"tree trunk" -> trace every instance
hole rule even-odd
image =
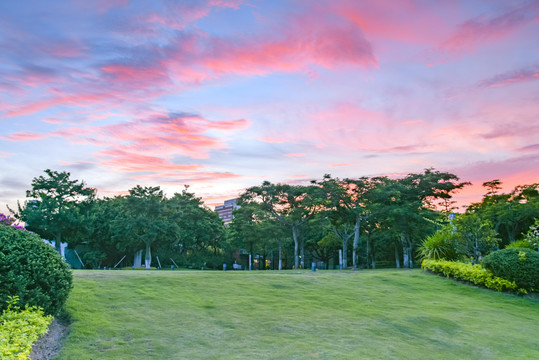
[[[357,214],[356,219],[354,230],[353,252],[353,269],[357,269],[359,265],[358,262],[358,255],[360,228],[360,224],[361,218],[360,214]]]
[[[146,269],[150,269],[151,265],[151,253],[150,242],[146,243],[145,258],[145,267]]]
[[[300,239],[300,268],[303,269],[304,269],[305,265],[304,267],[305,262],[304,243],[303,239]]]
[[[410,263],[411,259],[409,257],[410,253],[409,248],[408,234],[405,233],[407,232],[402,231],[401,234],[401,240],[403,251],[403,267],[406,268],[410,268]]]
[[[369,232],[367,236],[366,251],[366,267],[368,268],[370,252],[370,234]]]
[[[397,244],[395,244],[395,256],[396,264],[396,268],[400,268],[400,259],[398,251]]]
[[[299,247],[298,230],[297,225],[292,225],[292,232],[294,243],[294,268],[297,269],[299,268],[299,256],[298,251],[299,253]]]
[[[59,232],[56,234],[55,241],[55,248],[57,252],[61,255],[61,238],[62,240],[61,232]]]
[[[282,247],[280,239],[279,241],[279,259],[278,270],[282,270]]]
[[[342,262],[342,269],[346,269],[347,267],[347,241],[348,239],[346,235],[343,239],[343,245]]]
[[[143,250],[139,250],[135,252],[134,257],[133,266],[137,268],[141,267],[141,263],[142,255]]]

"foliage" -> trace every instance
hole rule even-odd
[[[330,174],[325,174],[322,181],[314,183],[320,186],[320,195],[324,201],[325,215],[332,226],[334,233],[342,240],[343,260],[343,268],[347,268],[347,242],[353,235],[353,250],[352,259],[354,268],[358,268],[359,264],[358,259],[360,232],[361,222],[368,217],[365,203],[370,191],[374,190],[376,183],[365,177],[357,179],[344,179],[332,178]]]
[[[443,259],[448,260],[457,260],[457,253],[455,249],[455,238],[451,231],[452,227],[451,226],[447,226],[428,237],[422,242],[418,252],[418,256],[423,259],[439,260]]]
[[[484,268],[477,264],[475,265],[459,262],[455,262],[443,260],[434,260],[424,259],[421,265],[422,269],[442,274],[448,277],[470,282],[476,285],[484,286],[497,291],[517,290],[517,285],[513,282],[509,281],[503,278],[495,276],[492,272]]]
[[[467,213],[475,213],[485,220],[489,220],[492,224],[494,229],[502,240],[500,244],[507,245],[521,238],[521,234],[529,228],[539,216],[539,183],[535,183],[530,185],[517,185],[511,192],[498,194],[501,183],[498,179],[482,184],[489,190],[480,203],[473,204],[467,209]]]
[[[500,240],[490,221],[482,219],[477,213],[470,213],[468,214],[460,215],[456,217],[454,230],[455,244],[457,253],[467,256],[474,263],[478,263],[481,257],[489,253],[497,247],[500,241]]]
[[[169,225],[174,225],[170,222],[167,222],[165,207],[165,197],[160,187],[143,187],[139,185],[129,190],[129,195],[125,196],[119,204],[121,210],[113,221],[113,239],[117,242],[119,246],[125,249],[136,249],[145,248],[145,265],[148,270],[151,265],[151,246],[155,242],[167,232]]]
[[[45,170],[47,177],[40,176],[32,180],[32,189],[26,192],[26,197],[33,199],[25,202],[23,206],[18,203],[18,211],[15,215],[18,219],[27,223],[27,229],[34,232],[47,239],[55,240],[56,249],[60,252],[60,245],[62,241],[73,243],[80,239],[80,231],[82,223],[82,218],[87,206],[93,199],[95,195],[95,189],[86,187],[85,183],[70,179],[70,173],[53,171],[49,169]]]
[[[521,239],[509,244],[505,247],[506,249],[515,248],[528,248],[534,250],[536,250],[534,246],[534,243],[532,243],[525,239]]]
[[[424,238],[430,234],[429,227],[433,233],[432,224],[437,215],[434,209],[434,202],[439,199],[451,199],[451,193],[460,189],[469,183],[458,183],[459,178],[455,174],[441,172],[431,169],[427,169],[422,173],[413,173],[401,179],[394,180],[386,178],[380,178],[380,184],[370,200],[373,216],[379,219],[381,226],[392,232],[395,241],[399,241],[402,250],[404,267],[413,267],[413,253],[416,246],[417,239]]]
[[[32,344],[42,335],[46,333],[52,320],[52,316],[45,316],[41,308],[34,306],[27,306],[23,309],[16,305],[19,297],[15,296],[9,298],[7,307],[0,316],[0,358],[6,360],[22,360],[27,359],[32,350]]]
[[[273,184],[268,181],[264,181],[261,185],[248,188],[240,197],[240,203],[257,203],[276,220],[290,227],[294,244],[294,268],[299,269],[304,258],[302,257],[304,248],[300,238],[300,230],[320,209],[323,206],[322,201],[317,195],[319,187],[315,186],[309,186],[282,184]]]
[[[539,290],[539,252],[526,248],[511,248],[494,252],[483,258],[482,265],[496,275],[505,279],[515,282],[518,287],[531,291],[535,291]]]
[[[37,235],[8,226],[0,226],[0,309],[5,307],[4,305],[9,296],[18,296],[21,305],[38,306],[42,307],[47,314],[56,314],[62,307],[66,300],[71,289],[72,275],[68,265],[55,250],[40,239]]]
[[[531,225],[528,231],[524,236],[522,240],[528,242],[527,246],[521,246],[524,247],[528,247],[539,251],[539,219],[535,219],[535,223]]]

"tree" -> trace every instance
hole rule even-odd
[[[229,224],[231,242],[234,248],[247,250],[251,256],[251,262],[256,254],[260,254],[265,258],[274,250],[278,250],[279,254],[278,259],[278,269],[282,270],[282,251],[283,225],[276,220],[269,212],[265,211],[261,203],[249,202],[242,202],[241,200],[237,203],[240,207],[234,211],[234,220]],[[252,268],[252,262],[248,266]]]
[[[528,185],[517,185],[511,192],[498,194],[497,191],[502,183],[498,180],[494,180],[483,184],[488,190],[480,203],[476,203],[469,206],[466,213],[477,213],[484,219],[488,219],[492,223],[494,228],[498,233],[502,240],[502,245],[508,245],[520,239],[522,234],[534,221],[534,219],[539,217],[539,183]]]
[[[249,188],[241,195],[240,199],[243,203],[256,202],[260,203],[265,211],[269,212],[275,219],[291,228],[294,245],[294,265],[296,269],[303,266],[304,256],[303,245],[301,248],[301,264],[299,251],[300,243],[300,229],[319,208],[320,204],[315,199],[314,192],[319,188],[314,186],[308,186],[281,184],[273,184],[265,180],[262,185]]]
[[[368,193],[376,186],[376,182],[368,178],[364,177],[357,179],[348,178],[341,180],[337,178],[333,179],[330,174],[326,174],[321,182],[316,183],[321,187],[326,199],[325,208],[329,210],[328,217],[334,228],[335,234],[343,241],[343,268],[347,268],[347,244],[349,239],[354,235],[352,257],[354,270],[358,267],[358,254],[361,222],[368,217],[366,203],[368,197]]]
[[[167,229],[163,236],[163,245],[173,249],[173,255],[180,254],[184,261],[190,261],[191,264],[202,265],[208,260],[213,259],[212,267],[216,266],[223,261],[221,253],[225,238],[224,225],[218,214],[204,207],[202,200],[189,192],[187,187],[180,193],[176,193],[169,199],[165,201],[166,205],[166,222]]]
[[[139,185],[129,190],[129,195],[125,196],[121,202],[122,210],[113,221],[113,239],[120,242],[126,248],[136,249],[141,245],[145,246],[145,263],[146,269],[150,268],[152,259],[151,252],[151,245],[162,235],[167,231],[167,222],[164,203],[165,198],[160,187],[142,187]]]
[[[27,223],[26,228],[38,234],[43,238],[54,239],[56,250],[60,252],[61,241],[73,242],[77,240],[77,235],[80,235],[82,216],[88,205],[95,197],[96,189],[87,187],[83,181],[71,180],[69,172],[59,172],[48,169],[44,171],[48,177],[41,176],[34,178],[31,184],[32,188],[26,192],[26,197],[33,200],[26,201],[22,207],[18,202],[18,212],[9,209],[18,219]]]
[[[436,171],[432,169],[427,169],[422,173],[413,173],[403,178],[395,180],[383,177],[375,179],[377,185],[369,198],[369,204],[372,212],[383,225],[379,225],[390,229],[399,236],[402,249],[404,267],[409,268],[413,267],[413,252],[418,238],[423,238],[429,233],[422,230],[433,224],[426,219],[433,219],[438,216],[433,209],[435,199],[451,199],[451,193],[467,185],[467,182],[458,183],[458,177],[454,174]]]
[[[479,215],[475,213],[464,214],[457,217],[455,223],[455,228],[452,234],[455,238],[456,250],[457,254],[462,254],[471,259],[473,263],[479,263],[479,259],[483,256],[487,255],[490,251],[497,247],[500,241],[490,221],[481,219]]]

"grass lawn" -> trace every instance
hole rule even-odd
[[[290,271],[222,272],[200,271],[74,271],[74,287],[67,304],[74,323],[58,359],[333,359],[539,359],[539,301],[476,288],[418,270],[334,271]]]

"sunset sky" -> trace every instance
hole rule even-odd
[[[539,182],[539,1],[315,0],[151,0],[25,0],[0,1],[0,213],[24,198],[32,180],[48,169],[71,172],[72,178],[83,180],[103,197],[119,194],[137,185],[160,185],[169,196],[187,186],[211,206],[263,181],[301,183],[331,173],[334,177],[401,176],[431,167],[441,171],[450,171],[475,185],[459,193],[460,204],[481,200],[483,182],[500,178],[507,192],[516,185]]]

